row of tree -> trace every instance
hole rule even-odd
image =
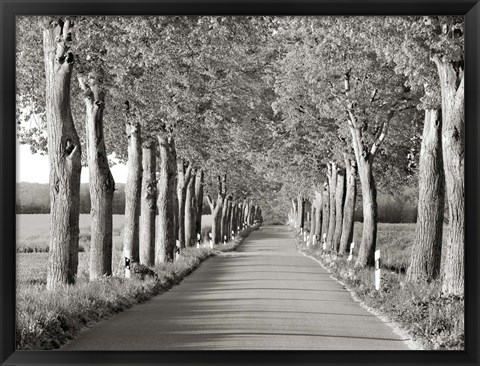
[[[378,215],[376,179],[389,179],[380,173],[391,175],[394,170],[386,166],[400,153],[410,160],[418,140],[406,123],[409,119],[415,126],[423,115],[423,130],[418,165],[419,189],[418,218],[411,264],[406,275],[409,281],[430,281],[441,276],[444,293],[462,295],[464,282],[464,125],[463,20],[455,17],[403,17],[367,18],[329,17],[325,18],[298,18],[289,22],[283,30],[288,40],[278,67],[282,70],[282,77],[276,80],[275,87],[279,97],[274,108],[285,117],[283,129],[290,131],[304,127],[306,118],[323,127],[296,134],[287,150],[290,154],[300,135],[304,141],[325,142],[310,147],[318,156],[313,158],[324,162],[319,166],[324,172],[312,171],[312,164],[308,162],[299,170],[303,181],[293,180],[295,185],[302,184],[305,188],[291,208],[290,218],[296,218],[297,227],[303,227],[303,200],[312,197],[312,228],[317,235],[324,234],[327,248],[344,254],[347,243],[351,241],[352,204],[355,200],[355,176],[360,182],[364,216],[362,240],[355,266],[360,267],[373,266],[376,243]],[[446,210],[449,224],[447,247],[442,249],[443,217]],[[315,174],[326,176],[323,188]],[[445,263],[441,266],[441,250],[446,250]],[[329,135],[328,142],[317,134]],[[300,150],[303,164],[306,154]],[[393,175],[400,182],[406,180]],[[410,176],[405,169],[404,177]],[[380,166],[375,169],[378,158]]]
[[[159,174],[163,183],[158,188],[159,216],[190,204],[186,197],[193,169],[202,169],[209,178],[204,181],[208,192],[216,192],[226,201],[226,194],[215,182],[227,172],[234,201],[253,199],[274,219],[286,221],[294,198],[297,202],[292,216],[302,212],[306,198],[312,202],[315,231],[325,236],[329,248],[343,250],[350,240],[355,195],[361,198],[363,209],[363,231],[356,267],[373,266],[378,217],[377,188],[387,192],[403,191],[406,184],[418,187],[419,200],[416,240],[408,276],[410,281],[429,280],[442,276],[444,293],[463,294],[464,202],[464,131],[463,18],[451,17],[79,17],[74,56],[70,47],[73,18],[56,20],[41,18],[40,30],[46,28],[44,40],[46,78],[40,73],[42,62],[38,60],[38,23],[27,17],[18,18],[18,89],[20,136],[36,150],[47,150],[52,164],[51,179],[52,222],[58,227],[75,227],[76,206],[59,204],[74,194],[82,160],[102,178],[91,186],[92,205],[113,195],[114,184],[108,169],[107,151],[129,164],[129,186],[138,188],[126,191],[126,243],[134,243],[138,234],[138,196],[140,191],[141,143],[154,140],[160,155]],[[67,107],[72,72],[77,76],[73,94],[84,96]],[[44,116],[48,133],[27,121],[32,114]],[[449,225],[447,248],[441,247],[445,206]],[[60,243],[75,242],[75,236],[64,232],[57,235]],[[224,215],[218,200],[208,199],[213,213]],[[173,237],[175,220],[171,218],[162,235]],[[222,224],[216,222],[213,235],[222,237]],[[441,249],[447,249],[442,270],[440,274]],[[80,139],[86,143],[87,154],[81,154]],[[84,119],[86,106],[87,123],[74,125],[73,121]],[[121,120],[126,120],[128,140],[124,138],[125,130]],[[361,182],[357,194],[355,179]],[[106,101],[113,108],[103,108]]]
[[[124,253],[126,264],[139,262],[151,265],[173,260],[177,240],[180,250],[195,244],[201,231],[201,218],[203,198],[204,174],[200,167],[206,160],[196,161],[195,157],[184,151],[184,157],[177,157],[176,137],[181,127],[178,120],[168,123],[165,118],[152,121],[147,125],[140,122],[146,116],[130,105],[142,105],[144,94],[137,90],[124,102],[123,115],[128,143],[124,146],[116,126],[104,127],[105,101],[108,94],[120,93],[121,86],[115,78],[109,83],[104,82],[106,65],[119,67],[119,62],[97,58],[106,50],[96,48],[98,44],[87,43],[90,54],[74,55],[72,32],[76,19],[72,17],[58,19],[42,19],[45,80],[45,94],[38,96],[35,89],[28,89],[30,98],[44,100],[44,105],[36,100],[35,108],[43,108],[47,130],[45,145],[41,133],[30,140],[34,148],[47,149],[50,163],[50,256],[46,288],[53,289],[58,285],[75,283],[78,263],[78,235],[80,174],[82,162],[82,139],[87,147],[83,162],[89,167],[90,179],[89,183],[91,206],[91,238],[89,272],[91,280],[112,273],[112,205],[115,188],[115,183],[109,167],[107,141],[113,138],[117,147],[125,147],[119,153],[125,156],[128,170],[125,197]],[[261,210],[247,199],[241,204],[234,203],[232,195],[226,196],[226,176],[219,183],[217,200],[211,204],[213,219],[212,238],[214,245],[231,238],[231,234],[261,218]],[[73,116],[80,103],[73,103],[74,113],[72,114],[71,94],[74,63],[79,65],[76,75],[78,80],[78,91],[83,100],[85,125],[79,137]],[[130,74],[123,82],[127,81],[141,88],[145,82],[138,73],[128,65]],[[118,18],[116,22],[105,22],[111,30],[120,29],[122,20]],[[99,35],[93,31],[82,34],[84,43]],[[157,68],[157,64],[150,66],[143,64],[143,71]],[[92,19],[85,19],[85,25],[97,26]],[[128,34],[130,43],[137,29],[132,29]],[[89,65],[80,61],[94,58],[94,63]],[[28,26],[31,18],[18,23]],[[170,22],[169,18],[151,21]],[[118,51],[114,44],[109,46],[112,51]],[[161,24],[148,24],[160,28]],[[146,41],[142,46],[149,47]]]

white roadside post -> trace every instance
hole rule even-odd
[[[326,233],[323,234],[322,243],[322,248],[325,252],[326,248]]]
[[[131,268],[130,266],[131,262],[130,258],[126,257],[124,257],[125,263],[125,278],[131,278]]]
[[[209,232],[209,238],[210,248],[213,248],[212,234],[213,233]]]
[[[197,234],[197,242],[196,247],[199,248],[200,248],[200,244],[201,236],[198,232]]]
[[[234,230],[232,230],[231,235],[231,240],[233,241],[235,238],[235,234]]]
[[[350,246],[350,252],[347,260],[350,261],[353,259],[353,251],[355,244],[353,240]]]
[[[228,244],[227,243],[227,237],[228,236],[224,235],[224,245]]]
[[[381,271],[380,268],[380,250],[376,250],[375,253],[375,288],[377,291],[380,290]]]

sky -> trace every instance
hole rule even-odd
[[[29,145],[20,145],[17,140],[16,159],[16,182],[49,183],[49,164],[47,155],[31,154]],[[116,183],[126,183],[127,172],[125,164],[118,164],[110,168]],[[89,177],[88,168],[84,167],[81,174],[81,183],[88,183]]]

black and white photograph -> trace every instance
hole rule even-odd
[[[15,349],[19,351],[349,351],[465,351],[465,82],[465,17],[456,15],[365,16],[317,15],[64,15],[18,15],[15,20],[16,146],[16,216]]]

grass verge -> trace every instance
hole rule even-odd
[[[67,341],[74,338],[83,327],[131,307],[135,304],[144,302],[152,297],[168,290],[179,283],[209,257],[223,252],[235,250],[256,227],[252,227],[244,230],[232,241],[224,245],[218,245],[213,248],[206,246],[184,250],[175,262],[158,265],[147,270],[146,277],[142,274],[130,279],[113,276],[90,282],[82,278],[73,286],[66,286],[53,292],[47,291],[43,282],[20,286],[17,292],[16,348],[23,350],[46,350],[58,348]]]
[[[340,281],[365,305],[399,324],[412,338],[418,344],[424,349],[431,350],[464,350],[464,299],[457,296],[442,296],[440,280],[429,283],[406,283],[404,273],[383,269],[381,273],[381,288],[378,292],[374,286],[374,268],[354,269],[354,261],[349,262],[345,257],[340,257],[335,253],[323,251],[320,246],[307,247],[300,236],[294,233],[298,250],[319,260],[331,273],[333,277]],[[401,246],[398,250],[404,250]]]

